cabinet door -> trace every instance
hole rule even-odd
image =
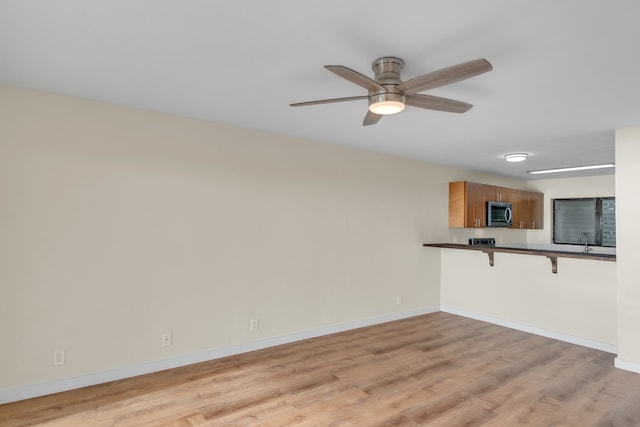
[[[509,202],[509,195],[510,189],[504,187],[489,185],[485,185],[485,191],[486,201]]]
[[[468,182],[466,190],[467,194],[466,200],[467,204],[466,227],[475,228],[482,228],[486,226],[486,194],[487,186],[483,184]]]
[[[486,212],[485,185],[481,184],[464,181],[454,182],[449,183],[449,227],[462,228],[473,228],[484,227],[486,223]]]
[[[520,190],[512,189],[510,191],[509,200],[512,204],[512,228],[526,228],[526,226],[529,222],[529,203],[528,192]]]
[[[513,207],[513,223],[512,228],[529,229],[543,229],[543,205],[544,195],[541,193],[536,193],[518,190],[513,190],[514,192],[512,201]],[[517,192],[517,196],[514,194]]]
[[[529,195],[529,209],[530,215],[528,228],[533,229],[543,229],[544,196],[544,193],[538,193],[530,192]]]

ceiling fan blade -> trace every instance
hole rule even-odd
[[[422,94],[406,95],[405,104],[416,107],[447,112],[463,113],[469,110],[474,105],[451,99]]]
[[[493,69],[492,65],[485,59],[474,60],[448,67],[408,80],[398,85],[397,88],[401,90],[408,95],[460,81],[489,71]]]
[[[346,97],[340,98],[336,98],[320,100],[303,102],[289,104],[293,107],[323,104],[341,102],[357,100],[368,99],[368,95],[363,95],[361,96]]]
[[[374,92],[381,91],[386,91],[386,88],[379,83],[372,79],[358,72],[346,67],[338,65],[328,65],[324,67],[330,71],[364,88]]]
[[[366,126],[373,125],[379,122],[383,115],[376,114],[370,111],[369,110],[365,116],[363,123],[363,126]]]

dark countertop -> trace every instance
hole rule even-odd
[[[522,248],[503,246],[477,246],[465,244],[437,243],[424,243],[423,247],[430,247],[454,249],[482,251],[488,253],[493,253],[497,252],[544,256],[551,257],[558,257],[584,259],[616,262],[616,254],[591,253],[551,250]]]

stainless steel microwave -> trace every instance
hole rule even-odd
[[[510,203],[493,201],[487,201],[487,227],[512,227],[512,204]]]

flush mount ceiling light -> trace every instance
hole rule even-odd
[[[508,154],[504,155],[504,157],[507,162],[521,162],[527,159],[529,154],[525,153],[511,153],[513,154]]]
[[[383,115],[395,114],[404,110],[405,106],[405,95],[398,93],[389,92],[376,94],[369,97],[369,111],[376,114]]]
[[[609,168],[613,168],[616,166],[612,163],[607,163],[609,164],[592,165],[571,167],[551,169],[540,170],[532,171],[528,171],[528,173],[535,174],[557,173],[562,172],[566,172],[586,170],[597,169]]]

